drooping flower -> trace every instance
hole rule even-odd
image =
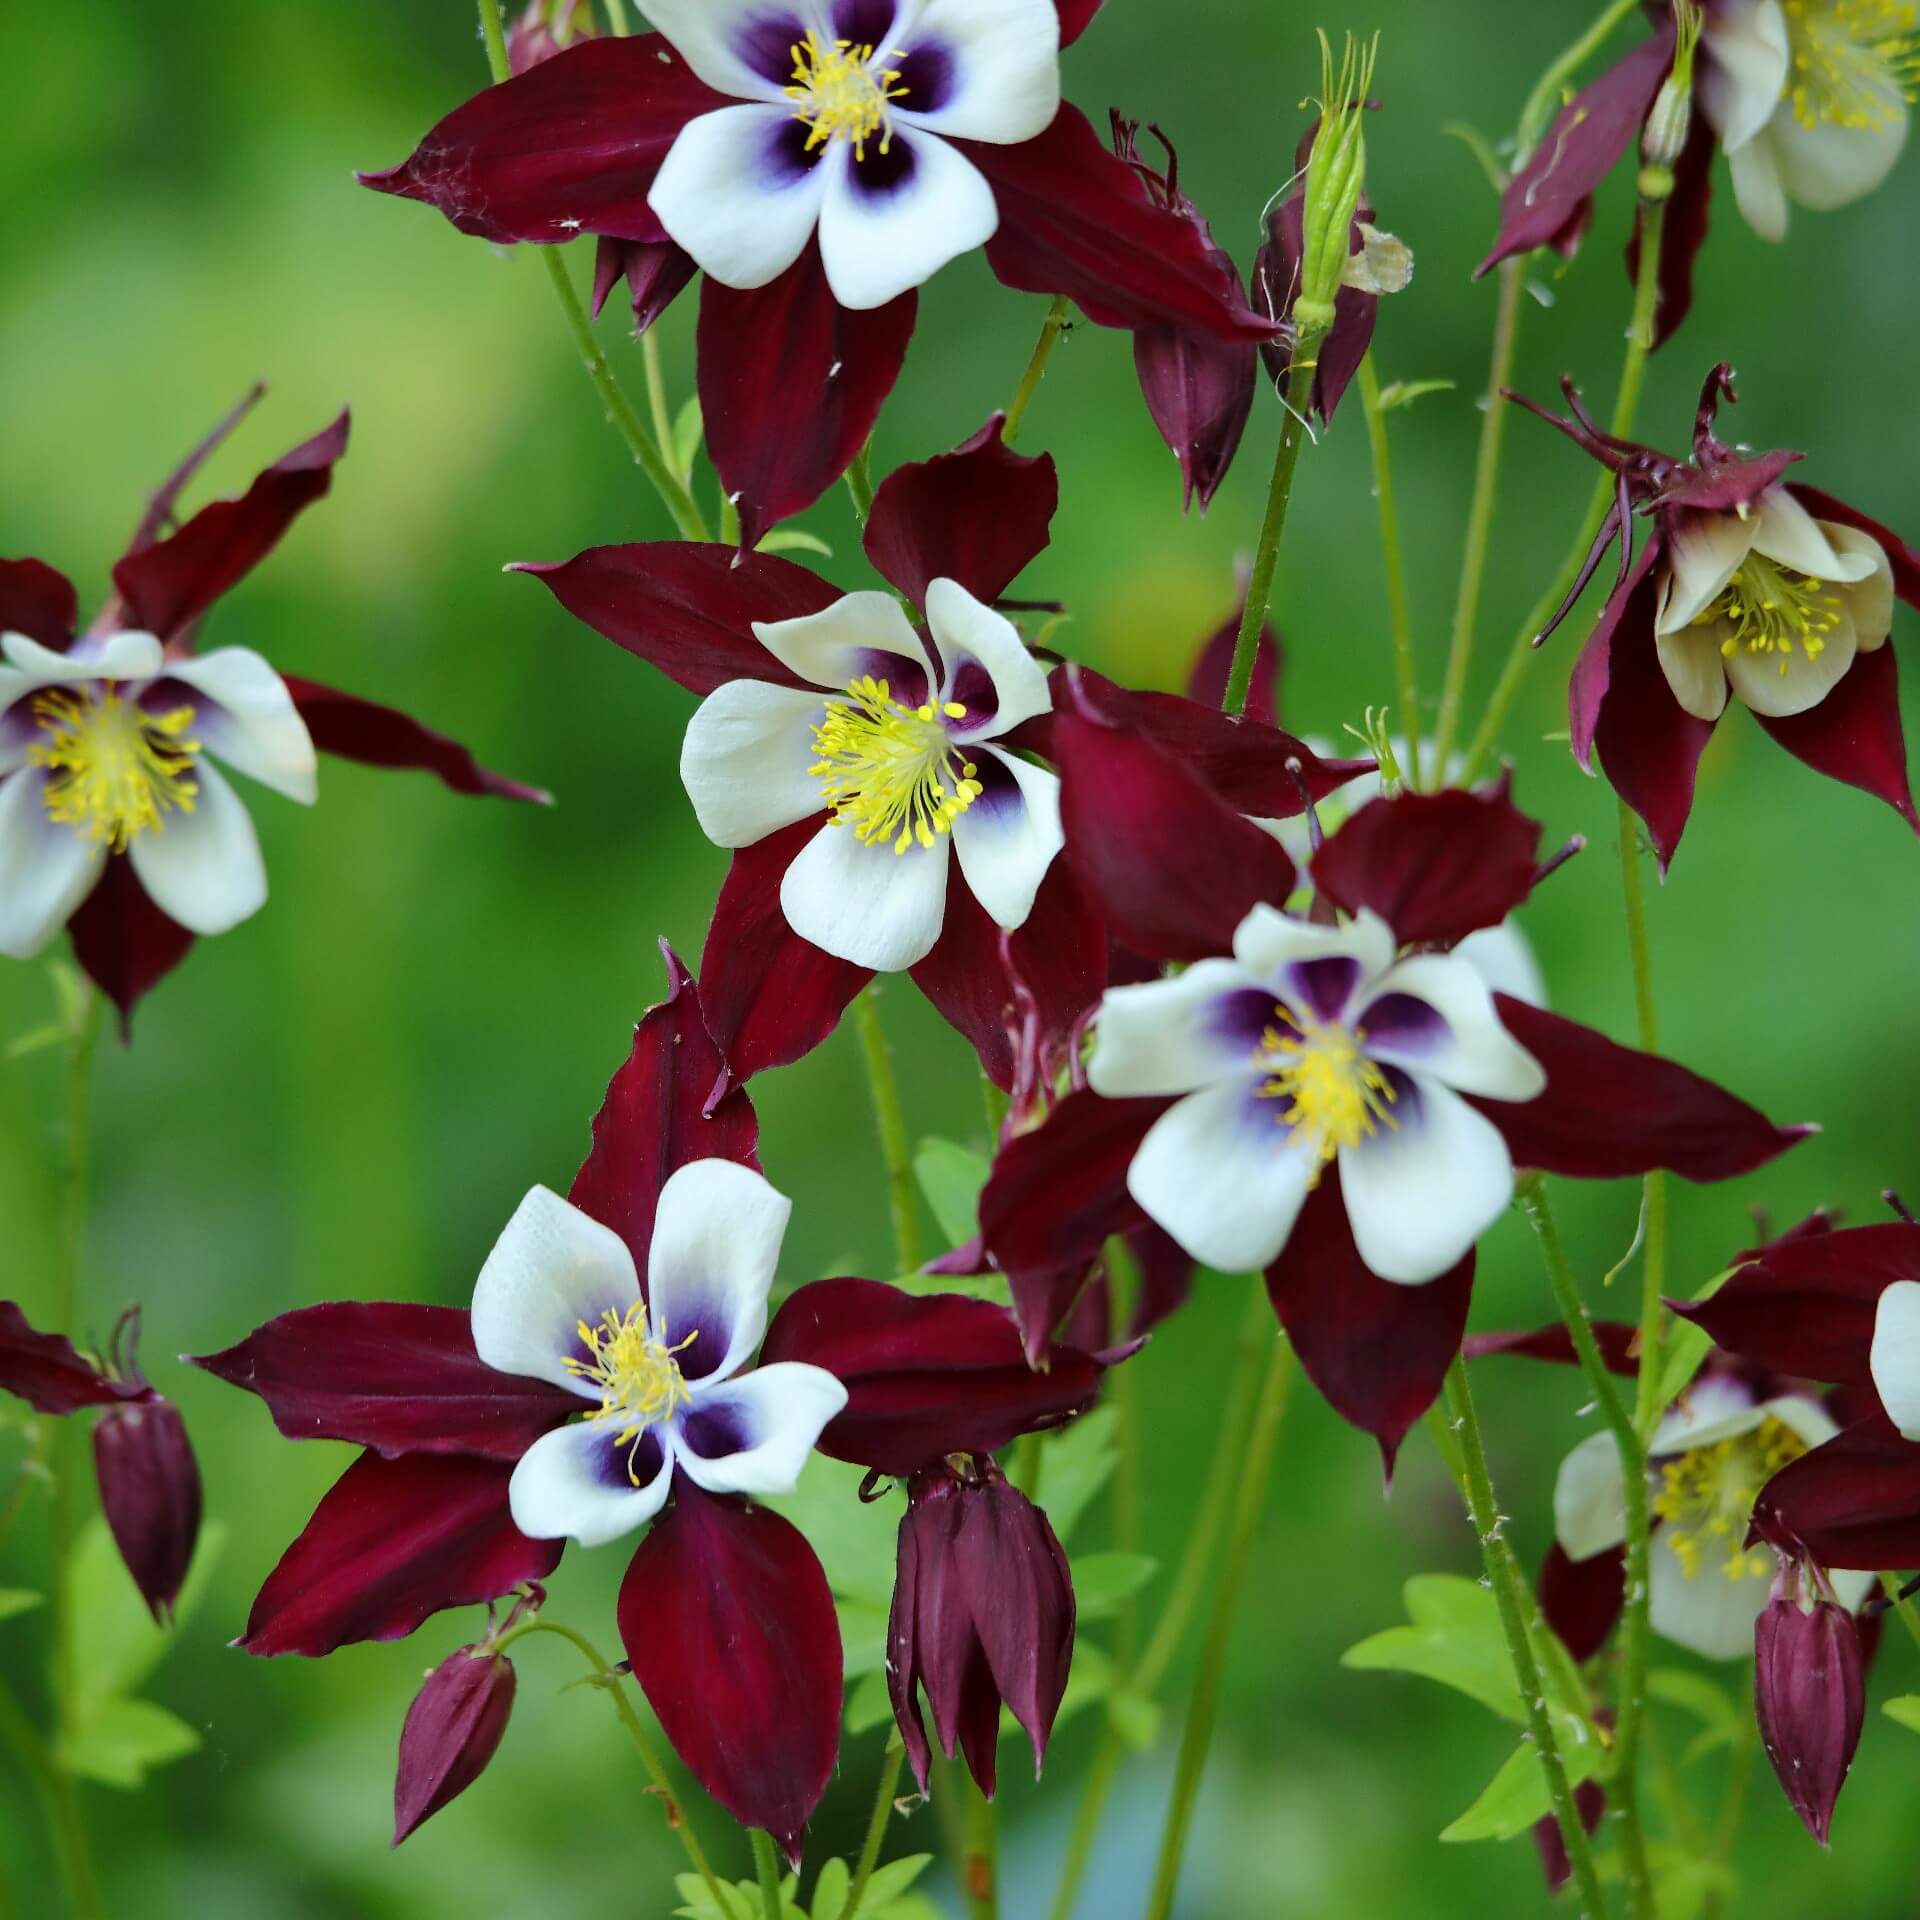
[[[1736,397],[1724,363],[1707,378],[1688,459],[1611,438],[1586,415],[1569,384],[1570,419],[1523,401],[1616,475],[1616,498],[1573,592],[1546,632],[1557,626],[1616,539],[1621,547],[1620,575],[1571,676],[1573,751],[1586,769],[1597,746],[1608,780],[1646,824],[1664,868],[1672,859],[1691,808],[1697,763],[1731,697],[1739,699],[1777,742],[1818,771],[1882,797],[1920,830],[1908,783],[1893,650],[1887,646],[1895,597],[1920,606],[1920,556],[1880,523],[1829,494],[1782,476],[1802,455],[1785,449],[1753,455],[1720,442],[1713,429],[1719,403]],[[1634,515],[1651,522],[1636,559],[1631,552]]]
[[[368,186],[435,206],[459,229],[498,242],[564,243],[582,232],[648,247],[672,245],[705,268],[698,361],[708,446],[751,548],[772,523],[809,505],[853,461],[899,374],[913,329],[918,287],[957,255],[985,245],[990,266],[1012,288],[1071,296],[1097,324],[1135,329],[1169,323],[1254,342],[1271,330],[1246,306],[1237,283],[1185,219],[1159,202],[1059,92],[1059,53],[1092,19],[1084,0],[777,0],[661,0],[654,34],[586,41],[479,95],[438,124],[402,166],[362,177]]]
[[[1754,1631],[1756,1718],[1771,1765],[1792,1808],[1819,1844],[1828,1846],[1836,1801],[1850,1770],[1864,1724],[1866,1659],[1861,1630],[1851,1606],[1837,1599],[1818,1573],[1787,1561]],[[1811,1584],[1813,1591],[1803,1599],[1803,1584]]]
[[[392,710],[276,671],[257,651],[239,646],[198,654],[194,642],[209,610],[275,547],[300,510],[324,494],[347,441],[347,415],[258,475],[243,498],[212,503],[165,537],[179,492],[258,394],[250,396],[163,487],[114,571],[114,594],[82,634],[71,583],[38,560],[0,561],[0,953],[26,959],[70,926],[78,962],[128,1019],[136,1002],[182,958],[196,936],[225,933],[264,905],[268,886],[254,825],[218,762],[305,805],[316,798],[316,750],[383,766],[430,770],[455,791],[537,801],[546,796],[481,769],[464,749]]]

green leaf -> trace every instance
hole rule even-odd
[[[915,1156],[914,1169],[918,1183],[948,1243],[956,1246],[970,1239],[978,1230],[978,1201],[991,1169],[986,1156],[947,1140],[932,1137],[922,1142]]]
[[[143,1785],[148,1770],[192,1754],[202,1745],[197,1730],[153,1702],[118,1697],[107,1701],[92,1713],[82,1728],[60,1745],[59,1760],[65,1771],[116,1788],[136,1789]]]
[[[1887,1700],[1883,1704],[1883,1710],[1889,1718],[1915,1732],[1920,1732],[1920,1695],[1908,1695]]]
[[[1655,1910],[1659,1920],[1699,1920],[1710,1894],[1718,1893],[1723,1901],[1737,1888],[1737,1876],[1728,1864],[1707,1859],[1686,1850],[1657,1843],[1648,1850],[1655,1890]]]
[[[1508,1721],[1524,1725],[1525,1715],[1515,1682],[1494,1595],[1471,1579],[1449,1575],[1420,1575],[1409,1579],[1402,1592],[1411,1624],[1378,1632],[1347,1650],[1340,1663],[1349,1669],[1413,1672],[1465,1693]]]
[[[1383,413],[1408,407],[1418,400],[1431,394],[1455,390],[1457,383],[1451,379],[1434,379],[1392,382],[1381,390],[1378,410]]]
[[[868,1601],[838,1598],[836,1604],[843,1649],[845,1675],[850,1681],[881,1670],[885,1662],[888,1609]]]
[[[672,454],[682,483],[691,481],[694,462],[704,438],[704,423],[698,396],[687,399],[674,422]]]
[[[759,542],[756,550],[765,553],[799,551],[830,559],[834,556],[832,547],[819,537],[798,528],[780,528],[767,533]]]
[[[1114,1441],[1117,1411],[1107,1406],[1089,1414],[1044,1442],[1037,1500],[1044,1509],[1059,1539],[1065,1543],[1087,1508],[1105,1486],[1118,1461]]]
[[[136,1692],[169,1648],[178,1629],[190,1619],[202,1597],[228,1532],[223,1522],[209,1522],[202,1530],[194,1559],[174,1612],[172,1631],[155,1623],[119,1556],[104,1520],[96,1516],[82,1533],[69,1558],[68,1626],[73,1646],[85,1649],[71,1707],[73,1727],[83,1733],[94,1717],[120,1696]]]
[[[822,1563],[833,1591],[842,1599],[863,1602],[883,1613],[890,1607],[895,1569],[899,1506],[897,1498],[862,1502],[858,1495],[864,1476],[861,1469],[816,1453],[810,1457],[795,1490],[789,1494],[768,1497],[762,1502],[780,1513],[804,1533]]]
[[[878,1868],[870,1880],[861,1908],[862,1920],[868,1915],[884,1915],[890,1906],[897,1906],[919,1879],[933,1858],[930,1853],[902,1857]],[[891,1920],[902,1920],[902,1916],[894,1915]]]
[[[1159,1703],[1144,1695],[1126,1690],[1116,1690],[1110,1694],[1106,1705],[1109,1719],[1122,1740],[1136,1752],[1147,1752],[1156,1743],[1163,1716]]]
[[[1712,1348],[1711,1336],[1691,1322],[1675,1318],[1670,1321],[1663,1353],[1658,1387],[1650,1404],[1649,1423],[1640,1436],[1644,1444],[1649,1439],[1670,1406],[1690,1387]],[[1703,1302],[1719,1290],[1735,1269],[1729,1268],[1709,1279],[1692,1298]]]
[[[697,1873],[676,1875],[675,1887],[685,1904],[674,1911],[680,1920],[762,1920],[764,1905],[757,1882],[716,1882],[726,1904],[724,1909],[715,1905],[706,1883]],[[795,1880],[790,1875],[781,1885],[781,1920],[808,1920],[794,1898]]]
[[[815,1882],[810,1905],[810,1920],[839,1920],[851,1888],[852,1875],[844,1859],[832,1858],[823,1865]]]
[[[44,1596],[32,1590],[20,1588],[0,1588],[0,1623],[37,1608],[44,1603]]]
[[[1443,1843],[1461,1843],[1486,1839],[1505,1840],[1525,1832],[1551,1810],[1551,1800],[1537,1751],[1530,1741],[1523,1741],[1472,1805],[1439,1834]],[[1561,1749],[1570,1782],[1576,1786],[1593,1777],[1601,1764],[1602,1752],[1598,1740],[1570,1743],[1562,1738]]]
[[[857,1735],[884,1724],[891,1716],[891,1702],[883,1668],[863,1674],[852,1689],[847,1700],[844,1725],[849,1734]]]
[[[1083,1621],[1112,1617],[1121,1603],[1144,1587],[1158,1569],[1158,1561],[1150,1557],[1136,1554],[1094,1553],[1073,1561],[1072,1570],[1079,1617]]]

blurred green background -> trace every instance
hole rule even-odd
[[[551,1643],[530,1646],[508,1745],[471,1796],[388,1856],[393,1744],[414,1681],[476,1625],[449,1617],[404,1644],[268,1665],[228,1650],[254,1589],[348,1454],[279,1440],[260,1405],[170,1359],[226,1345],[272,1313],[339,1295],[461,1302],[493,1237],[529,1183],[566,1181],[634,1017],[660,995],[659,933],[694,961],[725,857],[700,839],[673,769],[691,698],[570,620],[501,565],[670,531],[584,382],[537,264],[458,236],[424,209],[359,191],[351,169],[389,164],[485,77],[471,12],[457,0],[318,6],[93,0],[10,13],[0,308],[0,551],[47,557],[95,604],[148,491],[256,375],[274,390],[202,485],[226,492],[351,401],[355,442],[331,497],[218,613],[206,639],[407,707],[560,798],[552,813],[454,799],[426,781],[328,763],[317,812],[251,794],[276,889],[267,912],[197,952],[101,1063],[83,1332],[144,1301],[151,1372],[187,1412],[228,1544],[207,1600],[151,1686],[205,1741],[139,1796],[86,1789],[113,1910],[153,1920],[609,1912],[663,1915],[679,1857],[612,1721]],[[1400,1618],[1399,1584],[1419,1569],[1471,1570],[1472,1540],[1422,1436],[1384,1504],[1374,1449],[1302,1391],[1290,1416],[1180,1910],[1189,1917],[1533,1911],[1541,1896],[1530,1846],[1440,1847],[1434,1838],[1505,1756],[1509,1735],[1462,1698],[1336,1664],[1352,1640]],[[1872,1219],[1883,1185],[1917,1187],[1916,848],[1894,814],[1788,760],[1737,710],[1712,745],[1688,839],[1652,919],[1667,1049],[1821,1137],[1758,1178],[1677,1193],[1673,1283],[1690,1290],[1748,1238],[1754,1207],[1783,1223],[1823,1201]],[[1488,186],[1448,121],[1498,134],[1587,8],[1379,0],[1351,19],[1251,0],[1117,1],[1065,63],[1070,96],[1158,119],[1180,140],[1184,181],[1245,265],[1318,75],[1313,26],[1382,28],[1372,195],[1420,267],[1380,320],[1381,375],[1457,382],[1393,421],[1425,688],[1435,690],[1470,479],[1494,289],[1467,279],[1493,228]],[[1648,380],[1646,435],[1680,443],[1707,363],[1736,361],[1744,437],[1812,449],[1809,475],[1908,529],[1920,525],[1920,468],[1903,359],[1916,295],[1911,164],[1875,199],[1763,247],[1736,220],[1722,172],[1695,315]],[[1056,544],[1023,585],[1071,603],[1068,650],[1136,683],[1173,686],[1232,599],[1277,430],[1270,397],[1209,519],[1180,517],[1174,468],[1139,406],[1126,338],[1082,325],[1059,352],[1025,432],[1061,462]],[[1364,427],[1356,401],[1304,461],[1278,587],[1291,724],[1331,735],[1392,694]],[[1610,796],[1554,742],[1580,621],[1541,659],[1508,731],[1523,805],[1592,846],[1527,912],[1559,1009],[1625,1036],[1631,1029]],[[853,1042],[758,1084],[767,1171],[797,1201],[786,1275],[887,1270],[886,1213]],[[1831,1856],[1820,1856],[1763,1778],[1741,1852],[1748,1914],[1911,1914],[1913,1734],[1872,1716]],[[876,472],[952,445],[1012,393],[1045,305],[1000,289],[976,257],[939,278],[877,445]],[[1198,1496],[1242,1287],[1211,1277],[1141,1361],[1148,1542],[1170,1560]],[[1574,450],[1516,418],[1486,596],[1475,702],[1570,535],[1591,478]],[[1580,260],[1525,301],[1520,381],[1543,396],[1564,367],[1609,402],[1626,318],[1623,173]],[[0,1065],[0,1291],[44,1307],[52,1258],[58,1060]],[[1506,1366],[1481,1382],[1503,1502],[1529,1561],[1547,1543],[1553,1466],[1589,1425],[1570,1377]],[[1005,1752],[1006,1914],[1043,1913],[1093,1735],[1093,1715],[1064,1728],[1039,1791]],[[979,1141],[982,1109],[963,1047],[904,985],[885,996],[916,1133]],[[1131,1914],[1142,1897],[1186,1669],[1160,1747],[1125,1772],[1081,1913]],[[1525,1231],[1509,1220],[1485,1244],[1476,1325],[1551,1317]],[[1623,1184],[1562,1194],[1581,1270],[1595,1281],[1630,1239],[1637,1194]],[[23,1782],[0,1775],[0,1841],[29,1916],[58,1902]],[[608,1640],[621,1553],[573,1554],[554,1583],[554,1611]],[[814,1832],[818,1858],[856,1844],[880,1749],[854,1739]],[[48,1017],[49,975],[41,963],[0,969],[0,1042]],[[871,584],[839,495],[804,516],[846,586]],[[37,1697],[39,1622],[0,1625],[4,1670]],[[9,1541],[0,1584],[43,1582],[40,1512]],[[692,300],[661,329],[676,395],[690,386]],[[1889,1635],[1875,1693],[1920,1685],[1914,1648]],[[690,1812],[743,1872],[744,1850],[694,1791]],[[635,392],[639,358],[613,315],[602,332]],[[1711,1813],[1720,1760],[1688,1774]],[[922,1813],[890,1845],[931,1844]]]

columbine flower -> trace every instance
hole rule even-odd
[[[1755,1624],[1755,1714],[1767,1754],[1790,1805],[1820,1845],[1827,1846],[1837,1798],[1849,1772],[1864,1724],[1866,1647],[1851,1604],[1841,1603],[1819,1571],[1784,1563],[1770,1602]],[[1803,1604],[1803,1581],[1813,1589]]]
[[[1673,856],[1690,811],[1697,762],[1732,694],[1778,742],[1817,770],[1878,795],[1920,828],[1909,792],[1893,651],[1886,646],[1895,596],[1920,605],[1920,558],[1890,530],[1830,494],[1782,478],[1798,452],[1748,453],[1719,441],[1713,427],[1720,401],[1735,397],[1726,365],[1712,371],[1703,391],[1690,458],[1681,459],[1603,434],[1566,383],[1571,419],[1522,401],[1618,476],[1616,497],[1575,588],[1545,632],[1559,625],[1616,538],[1622,545],[1621,574],[1571,677],[1573,751],[1585,769],[1596,745],[1609,781],[1646,823],[1664,868]],[[1630,558],[1634,514],[1652,521],[1637,559]]]

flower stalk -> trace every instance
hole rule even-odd
[[[915,1273],[923,1263],[924,1253],[915,1201],[911,1144],[891,1051],[878,1011],[876,987],[869,985],[852,1004],[887,1181],[896,1258],[901,1274]]]
[[[1389,432],[1382,404],[1381,388],[1371,353],[1362,360],[1358,376],[1369,441],[1398,694],[1407,749],[1406,781],[1417,790],[1421,784],[1421,724],[1411,619],[1391,462]]]
[[[1069,324],[1071,304],[1065,295],[1054,298],[1050,305],[1028,366],[1008,407],[1001,437],[1008,446],[1013,445],[1028,409],[1037,391],[1060,339]]]
[[[781,1920],[782,1906],[779,1869],[774,1844],[770,1836],[758,1829],[751,1829],[749,1834],[765,1920]]]
[[[896,1730],[886,1742],[868,1826],[852,1883],[839,1920],[856,1920],[877,1867],[888,1823],[894,1811],[894,1798],[904,1757],[904,1743]]]

